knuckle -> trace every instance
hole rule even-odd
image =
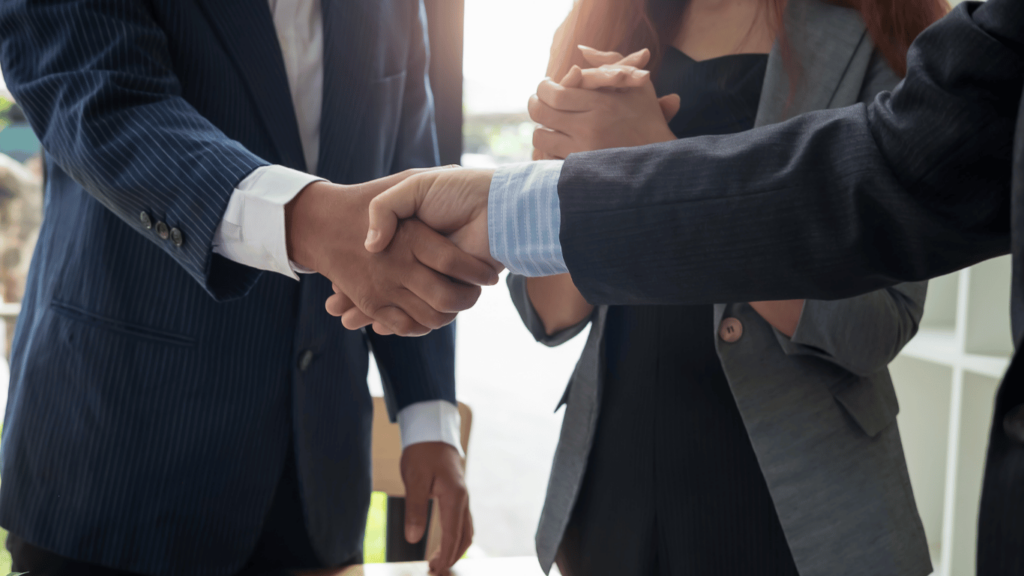
[[[539,122],[538,116],[540,107],[540,101],[537,95],[532,95],[528,101],[528,112],[532,120]]]
[[[548,97],[549,104],[556,108],[564,108],[566,104],[568,104],[567,100],[568,96],[566,90],[560,88],[552,91]]]

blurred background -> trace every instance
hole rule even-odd
[[[932,282],[921,332],[891,368],[902,408],[899,420],[914,489],[930,543],[937,575],[968,576],[974,573],[977,503],[994,391],[1012,349],[1008,319],[1009,262],[998,259]],[[533,540],[563,414],[554,411],[585,341],[585,334],[555,350],[536,344],[521,323],[502,285],[485,291],[476,308],[459,316],[457,370],[459,398],[475,412],[466,468],[477,535],[469,556],[526,556],[534,554]],[[572,0],[521,0],[512,3],[489,0],[426,0],[430,12],[433,59],[432,73],[443,162],[483,168],[530,160],[533,125],[526,113],[526,102],[545,72],[552,36],[572,5]],[[6,405],[9,345],[42,212],[42,172],[38,143],[16,105],[0,84],[0,318],[0,345],[0,405]],[[368,522],[367,561],[383,560],[383,498],[375,497]],[[369,376],[374,395],[382,394],[376,371]],[[7,572],[0,552],[0,575]]]

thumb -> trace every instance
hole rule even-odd
[[[409,177],[378,195],[369,203],[369,225],[365,245],[367,250],[374,253],[384,250],[390,243],[395,233],[400,220],[414,216],[422,203],[424,192],[430,188],[425,180],[430,173],[425,173],[420,176]]]
[[[679,94],[670,94],[659,98],[659,104],[663,113],[666,122],[670,122],[679,112],[681,105],[681,100]]]

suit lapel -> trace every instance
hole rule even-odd
[[[305,171],[306,167],[283,59],[279,43],[267,2],[250,0],[201,0],[202,6],[247,85],[252,98],[280,156],[280,164],[296,169]]]
[[[794,60],[799,64],[798,81],[794,91],[790,85],[790,77],[785,65],[778,41],[770,54],[755,126],[777,123],[809,111],[829,108],[838,89],[859,46],[868,39],[865,26],[858,11],[826,3],[820,0],[789,0],[784,17],[784,21]]]
[[[374,64],[382,56],[374,39],[380,37],[380,8],[377,1],[353,0],[322,0],[324,28],[324,87],[318,167],[319,175],[338,183],[350,183],[345,181],[352,172],[350,167],[357,152],[354,147],[362,118],[364,105],[371,83]]]

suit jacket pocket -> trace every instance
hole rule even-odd
[[[833,396],[869,437],[874,437],[894,421],[899,411],[898,403],[888,370],[884,370],[869,377],[860,377],[853,375],[830,386]]]
[[[109,332],[161,344],[183,347],[192,347],[195,343],[194,339],[186,336],[135,324],[107,317],[64,302],[53,301],[50,308],[57,314],[66,318]]]

